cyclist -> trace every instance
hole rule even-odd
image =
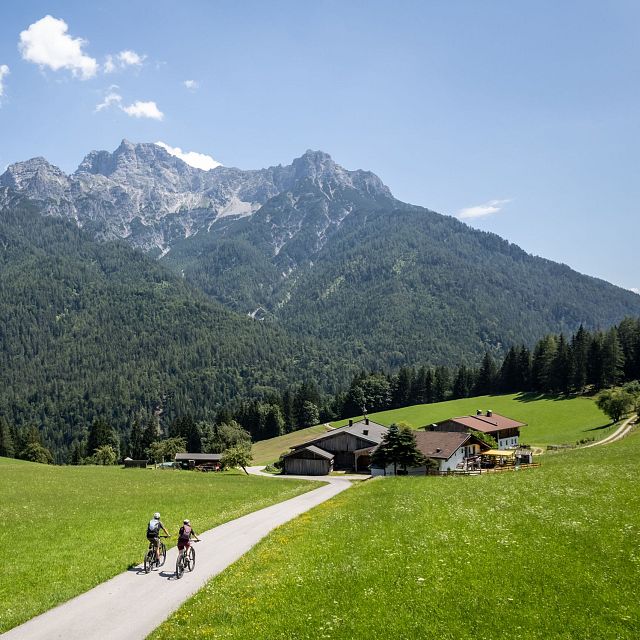
[[[155,553],[158,564],[160,560],[159,553],[159,538],[160,530],[164,531],[166,536],[170,537],[168,532],[160,520],[160,513],[156,512],[151,520],[149,521],[147,529],[147,539],[153,546]]]
[[[179,529],[178,540],[178,550],[181,551],[190,547],[190,539],[192,535],[196,541],[200,541],[195,531],[191,527],[189,518],[183,521],[183,526]]]

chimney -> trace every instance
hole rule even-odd
[[[482,410],[478,409],[476,412],[477,417],[478,416],[482,415]]]
[[[367,417],[365,417],[365,424],[368,425],[369,425],[369,418]]]
[[[492,415],[492,410],[488,410],[487,413],[487,417],[491,417]]]
[[[351,419],[349,419],[349,427],[352,427],[353,425],[353,420]]]

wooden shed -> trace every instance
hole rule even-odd
[[[334,456],[333,454],[313,445],[298,448],[283,456],[284,473],[292,475],[327,475],[333,470]]]
[[[175,462],[179,464],[184,469],[203,468],[207,470],[218,470],[221,465],[222,454],[202,453],[177,453],[175,456]]]

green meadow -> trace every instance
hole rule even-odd
[[[489,409],[497,413],[511,417],[527,424],[521,431],[521,442],[535,446],[544,447],[548,445],[573,444],[581,440],[599,440],[612,433],[613,427],[606,415],[597,408],[593,399],[588,397],[575,397],[571,398],[540,396],[529,394],[512,394],[508,395],[484,396],[408,407],[369,414],[372,420],[387,426],[395,422],[405,422],[416,428],[453,417],[472,414],[478,409],[485,411]],[[326,431],[324,425],[318,425],[278,437],[258,442],[253,445],[254,464],[267,464],[276,460],[292,446],[309,440]],[[342,420],[331,423],[335,427],[344,426],[349,420]],[[362,419],[358,415],[354,420]]]
[[[302,640],[319,638],[478,639],[635,639],[640,637],[640,604],[637,596],[640,579],[640,493],[637,488],[640,468],[640,432],[608,446],[568,451],[546,458],[541,468],[477,477],[433,477],[383,478],[361,483],[277,530],[198,593],[152,634],[154,638]]]
[[[479,409],[485,412],[490,409],[495,412],[515,419],[528,424],[521,429],[520,441],[537,447],[552,444],[573,444],[582,439],[600,439],[609,434],[612,426],[606,415],[597,408],[593,399],[588,397],[561,397],[539,396],[531,394],[512,394],[505,395],[483,396],[430,404],[416,405],[399,409],[370,414],[372,420],[387,426],[395,422],[403,421],[416,428],[453,417],[474,414]],[[348,420],[343,420],[331,424],[338,427],[346,424]]]
[[[278,459],[280,455],[296,444],[312,439],[316,436],[326,433],[328,429],[322,424],[321,424],[289,433],[285,435],[254,443],[252,447],[253,464],[258,465],[265,465]]]
[[[182,520],[188,516],[198,532],[315,488],[315,483],[293,481],[283,482],[237,474],[203,474],[192,472],[145,470],[108,467],[56,467],[0,458],[0,485],[2,492],[0,503],[0,561],[3,570],[0,576],[0,633],[104,581],[142,561],[147,545],[145,536],[147,523],[155,511],[161,512],[163,522],[174,536],[169,545],[175,544],[175,535]]]

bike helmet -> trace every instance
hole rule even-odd
[[[189,519],[185,519],[183,522],[183,524],[188,525],[190,524],[190,520]]]
[[[159,512],[155,512],[153,517],[155,518],[153,519],[159,520],[160,518],[160,514]]]

